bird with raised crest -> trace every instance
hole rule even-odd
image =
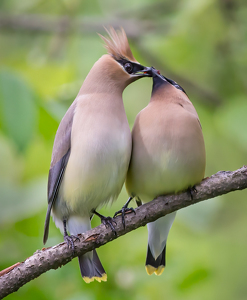
[[[101,37],[105,43],[108,54],[103,55],[93,66],[86,77],[76,98],[64,116],[58,128],[55,138],[53,149],[48,182],[48,206],[45,223],[43,243],[46,243],[48,236],[50,216],[51,214],[55,223],[64,235],[64,239],[74,251],[74,241],[79,233],[83,233],[91,228],[91,219],[94,214],[98,215],[105,224],[109,224],[114,231],[114,225],[110,218],[106,218],[98,213],[96,209],[105,204],[116,200],[124,183],[131,155],[131,135],[123,103],[122,95],[123,91],[129,84],[142,77],[151,76],[147,72],[151,68],[146,68],[137,62],[132,53],[124,30],[116,31],[111,27],[107,32],[110,37]],[[100,282],[107,280],[107,276],[95,250],[78,257],[82,277],[86,283],[96,280]]]

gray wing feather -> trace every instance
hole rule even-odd
[[[76,99],[70,107],[63,118],[58,128],[55,139],[53,148],[51,164],[49,172],[48,183],[48,206],[45,223],[44,229],[44,233],[43,242],[45,244],[47,240],[49,231],[49,227],[50,215],[52,207],[56,200],[58,195],[59,189],[70,154],[71,140],[71,133],[73,121],[74,114],[76,107]]]

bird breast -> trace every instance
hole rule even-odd
[[[87,104],[83,105],[79,103],[74,117],[71,138],[71,152],[62,183],[60,196],[65,199],[68,210],[76,212],[83,215],[111,200],[113,201],[118,195],[124,182],[130,158],[131,150],[131,136],[125,112],[120,109],[117,113],[111,110],[116,108],[107,108],[100,103],[95,107]]]
[[[165,107],[153,106],[148,106],[140,112],[137,118],[132,132],[133,140],[133,145],[132,156],[126,182],[126,187],[129,193],[137,195],[144,201],[149,201],[157,196],[180,191],[194,185],[203,179],[205,167],[205,150],[202,132],[197,117],[176,104],[173,103]]]

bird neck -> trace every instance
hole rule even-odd
[[[111,57],[108,55],[104,55],[95,63],[85,79],[80,91],[79,94],[104,93],[109,93],[113,94],[122,95],[123,91],[130,82],[128,77],[122,69],[120,65]]]

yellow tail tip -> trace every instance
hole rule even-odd
[[[159,276],[160,275],[163,273],[165,266],[161,265],[155,270],[155,274]]]
[[[101,277],[95,277],[95,281],[96,280],[99,282],[103,281],[106,282],[107,280],[107,274],[105,273],[101,275],[103,276]]]
[[[154,267],[150,265],[146,265],[146,267],[145,265],[146,271],[148,275],[152,275],[156,270],[156,268],[154,268]]]
[[[145,265],[146,271],[148,275],[152,275],[154,273],[159,276],[160,275],[163,273],[165,266],[161,265],[157,268],[154,267],[150,265],[146,265],[146,267]]]
[[[95,280],[99,282],[103,281],[106,282],[107,280],[107,274],[105,273],[101,275],[103,276],[101,277],[83,277],[83,279],[86,283],[90,283],[94,281]]]

